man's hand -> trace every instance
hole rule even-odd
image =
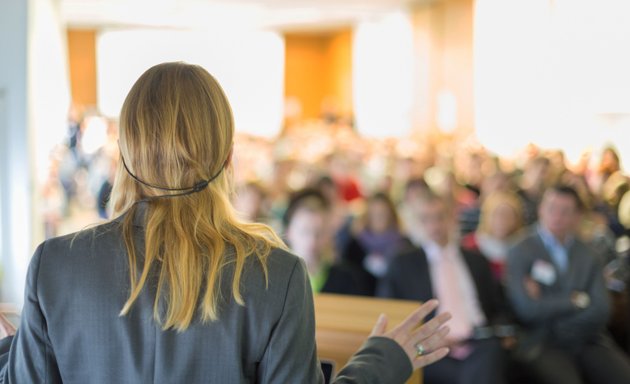
[[[539,284],[530,277],[526,275],[523,282],[525,290],[528,296],[533,300],[538,300],[541,296],[541,289]]]
[[[571,297],[571,301],[576,308],[583,309],[587,308],[590,304],[590,296],[585,292],[577,291],[573,291]]]

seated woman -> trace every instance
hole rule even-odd
[[[343,253],[342,258],[351,263],[361,265],[377,279],[384,276],[393,257],[403,248],[410,244],[401,231],[396,208],[391,199],[384,193],[377,193],[368,198],[365,214],[353,224],[353,237]]]
[[[315,189],[305,189],[295,193],[290,199],[288,207],[284,217],[285,231],[285,238],[291,250],[305,260],[311,283],[314,292],[323,292],[356,295],[374,296],[376,279],[361,267],[351,263],[336,263],[334,253],[333,230],[332,232],[330,205],[322,193]]]
[[[503,282],[504,272],[504,266],[508,251],[513,244],[517,235],[523,226],[523,206],[517,194],[510,192],[495,192],[487,197],[482,204],[479,227],[476,231],[465,236],[462,240],[462,247],[467,250],[479,252],[489,260],[495,279],[499,282]]]

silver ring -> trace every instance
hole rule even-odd
[[[423,345],[419,343],[415,345],[416,351],[416,357],[420,357],[424,355],[426,351]]]

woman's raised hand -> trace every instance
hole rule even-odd
[[[403,348],[410,360],[414,370],[431,364],[443,358],[449,353],[448,344],[446,337],[449,331],[448,326],[443,326],[452,316],[448,313],[443,313],[435,317],[426,323],[421,325],[421,322],[433,311],[438,307],[438,300],[429,300],[408,316],[404,321],[388,332],[386,332],[387,324],[387,318],[383,313],[378,319],[374,327],[370,336],[378,336],[390,338],[395,341]]]

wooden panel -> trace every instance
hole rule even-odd
[[[334,105],[337,114],[342,117],[351,118],[353,109],[352,86],[352,30],[338,31],[330,37],[328,49],[329,75],[329,83],[327,96]]]
[[[285,96],[295,98],[300,101],[302,109],[302,117],[307,119],[318,118],[321,114],[322,103],[327,93],[328,75],[327,49],[328,35],[309,35],[291,34],[285,36]]]
[[[379,315],[384,312],[388,317],[389,327],[394,326],[402,321],[413,311],[419,307],[419,302],[380,299],[363,297],[325,294],[317,294],[315,298],[316,336],[319,357],[323,359],[332,360],[337,364],[337,371],[346,364],[349,359],[363,343],[370,333]],[[420,371],[416,371],[407,383],[417,384],[422,382]]]
[[[291,33],[285,35],[285,97],[298,99],[302,108],[302,118],[309,119],[321,117],[323,107],[328,108],[333,107],[336,113],[346,117],[352,115],[352,30],[342,30],[335,32],[311,33]]]
[[[67,34],[68,44],[69,67],[72,98],[73,104],[84,107],[95,106],[97,97],[96,70],[96,30],[81,30],[69,29]]]

